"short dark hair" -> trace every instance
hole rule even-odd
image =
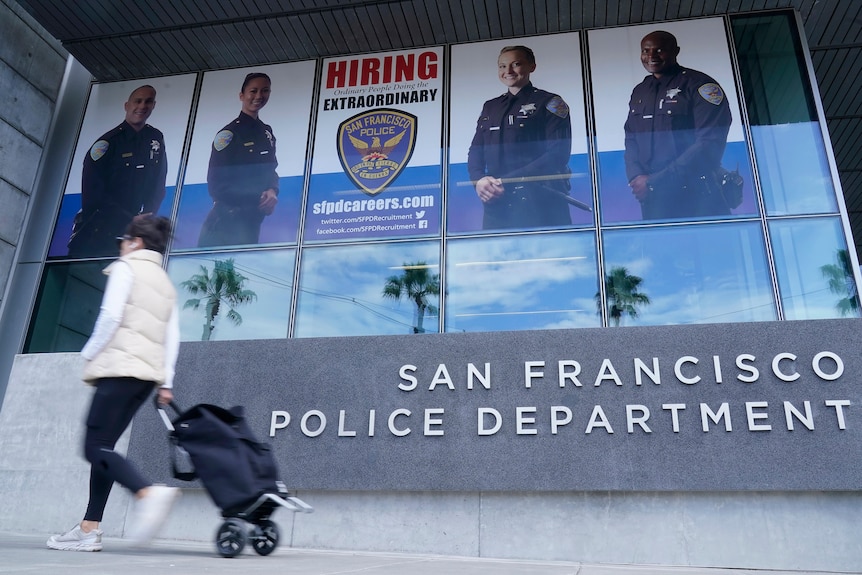
[[[677,39],[672,33],[662,30],[656,30],[644,36],[642,40],[650,36],[655,36],[660,38],[665,41],[669,42],[670,46],[674,48],[679,47]]]
[[[509,46],[506,46],[501,49],[500,55],[507,52],[518,51],[523,53],[531,64],[535,65],[536,61],[535,56],[532,50],[528,47],[521,45],[513,45]]]
[[[259,72],[253,72],[248,74],[245,78],[241,88],[241,92],[244,92],[248,84],[253,80],[259,78],[263,78],[267,80],[271,85],[271,79],[267,74]]]
[[[152,250],[164,254],[172,233],[170,220],[166,217],[150,215],[137,215],[128,225],[126,229],[126,235],[132,238],[140,237],[142,240],[146,249]]]

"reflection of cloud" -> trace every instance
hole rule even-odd
[[[699,292],[690,292],[667,293],[659,297],[650,296],[651,302],[649,306],[645,306],[639,310],[639,317],[635,320],[625,318],[625,325],[667,325],[767,321],[776,320],[774,304],[769,294],[765,292],[753,296],[747,289],[718,289]]]
[[[451,331],[466,330],[470,331],[520,329],[556,329],[578,327],[594,327],[598,325],[593,297],[598,287],[592,235],[580,233],[549,235],[511,238],[489,238],[454,241],[449,244],[449,265],[447,269],[446,330]]]
[[[409,333],[413,324],[413,303],[403,300],[399,302],[383,299],[382,292],[387,278],[401,274],[399,269],[391,269],[409,262],[423,261],[437,265],[440,251],[435,243],[418,243],[337,248],[309,249],[303,253],[303,267],[295,332],[296,337],[399,334]],[[436,332],[436,317],[426,317],[426,330]]]
[[[489,309],[497,311],[521,311],[527,309],[573,309],[573,297],[578,295],[574,284],[587,280],[594,294],[596,284],[592,242],[578,241],[582,235],[566,236],[563,242],[560,236],[542,237],[498,238],[450,243],[449,260],[457,265],[449,266],[447,280],[447,305],[452,313],[466,313]],[[456,263],[501,261],[512,262],[519,260],[523,263],[460,266]]]
[[[225,309],[215,320],[216,327],[212,334],[212,340],[264,339],[287,337],[290,304],[294,270],[294,250],[273,250],[258,252],[243,252],[171,257],[168,272],[178,291],[178,304],[180,308],[181,340],[186,341],[200,341],[205,319],[204,310],[182,309],[184,303],[193,296],[180,286],[181,282],[200,272],[200,266],[205,266],[211,274],[214,260],[234,259],[236,270],[248,278],[243,287],[257,293],[257,300],[236,308],[244,321],[237,327],[224,317]]]

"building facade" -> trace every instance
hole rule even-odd
[[[74,429],[75,418],[57,398],[80,366],[76,355],[95,322],[110,254],[69,252],[70,234],[88,188],[86,163],[107,157],[102,135],[117,124],[129,95],[141,85],[154,86],[158,101],[148,121],[164,134],[164,148],[149,147],[167,161],[165,197],[151,210],[172,217],[176,230],[166,264],[184,303],[178,389],[182,403],[244,404],[256,431],[273,442],[286,482],[320,510],[291,522],[291,545],[608,562],[844,570],[858,567],[862,549],[849,535],[860,503],[858,467],[850,456],[862,443],[856,397],[859,265],[805,39],[794,11],[773,11],[595,29],[93,84],[72,61],[60,102],[79,114],[54,118],[54,140],[28,226],[46,231],[19,254],[9,293],[37,291],[26,308],[4,309],[4,329],[20,342],[0,423],[10,429],[25,416],[27,385],[37,385],[46,397],[42,407],[55,429]],[[233,177],[221,155],[237,147],[264,160],[234,162],[243,182],[275,170],[279,200],[272,214],[256,213],[259,230],[251,240],[204,242],[202,232],[242,186],[216,191]],[[632,192],[634,156],[640,153],[682,177],[676,185],[654,176],[649,192],[658,195],[664,185],[720,200],[722,209],[648,211]],[[686,74],[700,78],[690,89],[682,75],[646,105],[643,42],[658,30],[674,35]],[[127,448],[151,474],[165,475],[166,447],[155,414],[143,414],[135,423]],[[243,84],[249,73],[266,73],[273,93],[257,107],[266,128],[253,135],[233,126],[247,109]],[[476,188],[485,175],[501,179],[511,206],[504,222],[492,219]],[[498,115],[507,83],[526,70],[537,94]],[[188,520],[169,525],[169,536],[207,539],[208,531]],[[534,195],[561,204],[547,220],[534,215]],[[699,167],[712,152],[701,142],[720,133],[719,164]],[[720,179],[728,171],[742,179],[741,197]],[[199,490],[186,504],[198,515],[208,502]],[[505,54],[517,54],[520,70],[500,72]],[[6,500],[22,501],[22,481],[16,482]],[[21,466],[9,459],[5,473],[19,479]],[[823,540],[793,526],[814,523]],[[635,152],[639,132],[654,148]],[[68,453],[56,456],[75,474],[76,464]]]

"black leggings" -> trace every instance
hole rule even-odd
[[[86,423],[86,434],[84,442],[84,456],[91,465],[88,506],[84,519],[90,521],[101,521],[108,498],[114,482],[118,482],[133,493],[151,485],[130,462],[114,451],[115,445],[142,404],[147,400],[154,388],[154,383],[131,378],[104,378],[98,379]]]

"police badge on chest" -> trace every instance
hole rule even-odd
[[[529,103],[521,106],[519,112],[518,116],[524,118],[528,117],[536,112],[536,103]]]

